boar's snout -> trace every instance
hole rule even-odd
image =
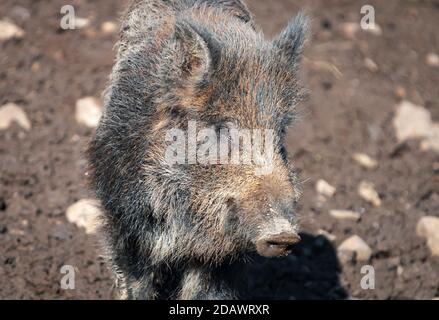
[[[256,242],[256,249],[258,253],[262,256],[267,257],[275,257],[284,256],[290,253],[293,245],[300,241],[300,237],[297,233],[282,232],[282,233],[275,235],[268,236],[260,239]]]

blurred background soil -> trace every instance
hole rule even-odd
[[[418,222],[425,216],[439,217],[439,154],[422,136],[414,139],[399,139],[394,123],[402,101],[409,101],[411,107],[428,116],[432,125],[428,130],[436,130],[439,119],[439,71],[434,54],[439,54],[439,1],[416,1],[282,0],[249,0],[248,4],[261,28],[268,37],[275,35],[293,15],[304,7],[313,18],[312,35],[303,58],[303,77],[310,90],[310,98],[300,106],[300,120],[289,132],[288,148],[305,186],[300,211],[305,239],[288,258],[277,260],[254,259],[242,279],[250,297],[295,299],[322,298],[395,299],[431,299],[439,296],[439,259],[416,230]],[[113,297],[112,279],[102,260],[96,238],[93,233],[68,221],[65,211],[78,200],[91,197],[86,185],[86,163],[83,150],[94,130],[74,119],[78,100],[89,96],[100,98],[113,64],[118,18],[128,2],[119,0],[67,1],[1,0],[0,19],[9,21],[23,31],[13,39],[0,40],[0,106],[12,104],[23,112],[26,119],[0,130],[0,299],[105,299]],[[339,246],[353,234],[361,238],[370,250],[366,260],[340,253]],[[60,8],[66,4],[72,4],[85,27],[74,30],[62,30]],[[366,31],[359,28],[361,7],[364,3],[375,7],[377,29]],[[62,290],[60,286],[62,265],[73,265],[76,270],[76,290]],[[375,290],[361,289],[361,267],[368,264],[375,268]],[[368,201],[357,190],[364,181],[376,191],[375,197]],[[331,210],[350,210],[360,216],[341,219],[330,214]],[[371,158],[361,161],[353,158],[356,153],[366,154]],[[438,143],[435,135],[431,133],[430,144]]]

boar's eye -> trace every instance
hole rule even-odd
[[[217,119],[213,121],[211,121],[211,125],[218,131],[223,130],[229,130],[235,128],[235,126],[230,119],[226,119],[222,118],[223,119]]]
[[[171,108],[169,112],[169,116],[173,119],[179,118],[183,118],[186,114],[185,110],[180,109],[176,108]]]
[[[235,210],[237,205],[236,204],[236,200],[233,198],[228,198],[226,202],[227,207],[231,210]]]

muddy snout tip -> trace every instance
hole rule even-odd
[[[301,239],[299,235],[295,233],[282,232],[282,233],[261,238],[256,243],[256,249],[258,253],[262,256],[267,257],[279,257],[288,255],[291,251],[294,244],[298,243]]]

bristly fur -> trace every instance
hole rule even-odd
[[[272,217],[267,212],[268,205],[276,206],[284,219],[295,222],[294,205],[300,194],[300,186],[283,148],[286,128],[295,117],[295,108],[303,97],[298,75],[299,58],[306,38],[307,21],[304,15],[299,14],[278,37],[271,41],[255,30],[252,16],[241,0],[142,0],[133,2],[123,17],[117,51],[117,58],[105,96],[105,110],[98,129],[89,147],[91,185],[102,204],[104,215],[102,225],[107,261],[113,268],[122,298],[139,299],[168,298],[196,299],[233,298],[233,293],[221,279],[221,271],[229,263],[254,249],[254,240],[264,230],[269,230]],[[276,152],[274,172],[267,177],[255,175],[252,166],[212,166],[191,165],[169,166],[164,157],[166,129],[186,127],[189,120],[196,120],[200,127],[219,127],[230,121],[240,128],[269,128],[275,131]]]

